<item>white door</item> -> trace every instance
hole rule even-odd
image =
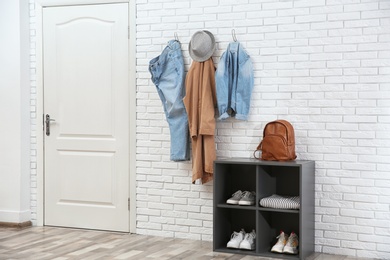
[[[50,130],[45,123],[44,193],[45,201],[44,224],[58,226],[106,230],[129,232],[129,212],[128,208],[129,188],[129,111],[128,70],[128,4],[105,4],[96,5],[49,7],[43,9],[44,105],[45,116],[55,120],[49,123]]]

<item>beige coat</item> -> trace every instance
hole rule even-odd
[[[193,61],[191,66],[187,74],[185,83],[186,87],[186,95],[184,98],[184,104],[188,115],[190,135],[192,142],[192,182],[194,183],[197,179],[201,179],[203,184],[213,180],[213,163],[216,158],[215,142],[214,138],[216,121],[215,123],[216,92],[215,83],[215,68],[211,57],[210,59],[204,62],[199,62]]]

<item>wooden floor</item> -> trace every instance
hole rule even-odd
[[[23,259],[52,260],[81,259],[85,260],[92,259],[156,259],[160,260],[169,259],[229,259],[233,260],[240,259],[244,260],[255,259],[268,259],[270,258],[253,257],[241,255],[216,253],[212,251],[212,243],[181,239],[147,236],[110,232],[62,228],[48,227],[32,227],[23,229],[11,228],[0,228],[0,260]],[[346,260],[359,259],[349,257],[321,254],[316,253],[310,257],[310,260]]]

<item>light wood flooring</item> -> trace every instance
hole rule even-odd
[[[226,254],[213,252],[211,242],[206,242],[181,239],[149,236],[110,232],[89,230],[49,227],[31,227],[27,228],[0,228],[0,260],[22,259],[53,260],[81,259],[83,260],[108,259],[156,259],[160,260],[169,259],[198,259],[203,260],[220,259],[241,260],[258,259],[271,259],[265,258],[248,256],[236,254]],[[360,259],[350,257],[314,253],[309,260],[345,260]]]

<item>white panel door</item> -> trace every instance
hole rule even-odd
[[[128,208],[129,186],[129,114],[128,67],[128,4],[105,4],[97,5],[51,7],[43,9],[44,103],[45,118],[48,114],[53,120],[50,124],[50,136],[45,123],[45,153],[44,164],[45,202],[44,221],[45,225],[119,231],[129,232],[129,212]]]

